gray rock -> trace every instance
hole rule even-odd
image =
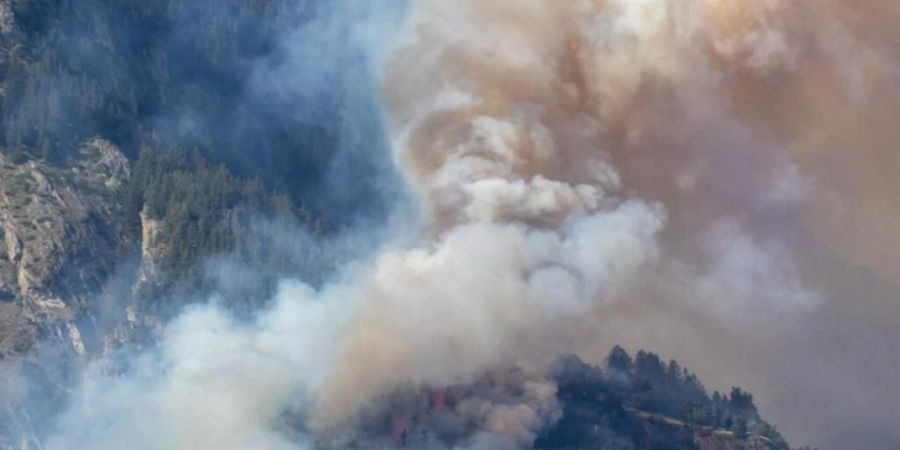
[[[57,167],[33,160],[17,164],[0,152],[0,302],[13,306],[0,310],[0,321],[16,326],[6,334],[16,335],[22,327],[64,330],[54,334],[64,341],[77,353],[84,352],[80,334],[73,322],[84,310],[114,268],[119,248],[126,238],[121,219],[119,193],[129,178],[128,160],[114,145],[104,139],[92,138],[81,147],[75,159],[64,167]],[[11,352],[9,337],[0,340],[0,353]],[[28,344],[17,343],[20,349]]]

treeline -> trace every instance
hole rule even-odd
[[[674,361],[664,362],[654,353],[639,351],[633,359],[622,347],[615,347],[608,356],[605,368],[589,365],[572,355],[560,361],[556,376],[563,412],[561,419],[538,438],[536,447],[551,449],[616,448],[666,449],[696,449],[696,434],[710,436],[716,431],[730,431],[741,449],[752,436],[763,437],[776,448],[790,448],[777,429],[761,418],[750,394],[736,387],[726,394],[714,392],[711,397],[697,377]]]
[[[626,374],[630,382],[625,385],[628,395],[633,398],[635,406],[643,410],[662,414],[680,419],[692,425],[728,429],[735,432],[737,437],[746,437],[749,432],[774,438],[779,434],[760,418],[751,394],[735,386],[727,395],[716,391],[710,397],[696,375],[683,368],[675,361],[664,362],[654,353],[639,351],[633,361],[621,347],[614,347],[608,358],[608,368],[616,373]]]

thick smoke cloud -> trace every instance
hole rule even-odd
[[[494,382],[494,390],[517,392],[509,396],[474,389],[445,420],[428,427],[435,435],[452,436],[430,447],[528,448],[536,431],[557,417],[553,386],[541,375],[546,362],[561,352],[574,351],[594,359],[616,342],[674,355],[719,389],[739,383],[758,395],[763,411],[785,430],[789,440],[832,448],[892,448],[898,444],[895,384],[900,372],[897,267],[897,218],[897,129],[889,122],[900,107],[896,92],[900,9],[887,0],[873,0],[864,8],[839,1],[610,0],[538,1],[421,0],[412,4],[405,33],[384,61],[382,92],[396,161],[422,208],[420,229],[405,228],[370,259],[348,267],[317,290],[299,281],[284,281],[269,308],[248,323],[234,319],[213,304],[188,311],[166,329],[157,351],[125,359],[127,366],[107,360],[95,364],[48,448],[246,448],[338,447],[367,440],[366,420],[415,407],[396,405],[398,392],[478,383],[488,372],[522,366],[522,378]]]

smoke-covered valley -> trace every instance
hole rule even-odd
[[[8,250],[0,259],[0,350],[3,385],[0,448],[86,449],[527,448],[787,448],[785,441],[827,449],[900,447],[900,352],[900,201],[898,140],[900,8],[889,0],[849,1],[610,0],[208,1],[89,2],[0,0],[3,130],[0,239]],[[642,351],[633,358],[616,345],[673,356],[697,375]]]

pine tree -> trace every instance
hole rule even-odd
[[[630,373],[633,368],[633,363],[629,354],[621,347],[617,345],[610,352],[607,358],[607,366],[609,369],[616,370],[626,373]]]

